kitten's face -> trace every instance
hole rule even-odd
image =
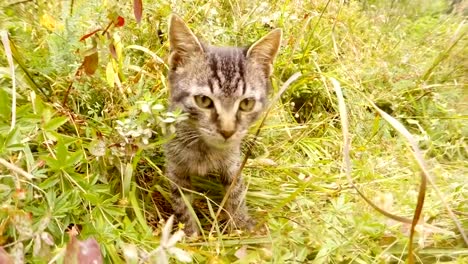
[[[267,103],[267,94],[270,87],[269,76],[271,72],[271,65],[279,47],[281,36],[281,30],[273,31],[247,49],[232,47],[214,47],[201,44],[179,17],[173,16],[171,20],[169,37],[171,46],[170,70],[169,79],[171,90],[171,106],[182,110],[190,115],[188,123],[202,140],[210,146],[218,148],[224,148],[238,144],[245,135],[250,125],[257,119]]]

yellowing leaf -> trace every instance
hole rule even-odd
[[[97,69],[99,60],[98,53],[96,52],[93,53],[85,57],[82,65],[83,65],[85,72],[88,75],[93,75]]]
[[[63,28],[63,26],[61,23],[57,23],[57,21],[51,16],[47,14],[43,14],[40,18],[39,22],[40,22],[41,25],[45,27],[49,30],[54,31],[54,30]]]
[[[117,31],[113,34],[113,38],[114,42],[113,43],[115,47],[115,50],[117,58],[121,59],[122,57],[122,44],[120,36]]]
[[[111,61],[107,64],[106,71],[106,78],[107,82],[110,87],[114,88],[115,84],[114,79],[114,73],[112,61]]]

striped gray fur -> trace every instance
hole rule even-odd
[[[259,116],[267,104],[267,97],[270,86],[269,78],[272,70],[272,64],[280,45],[282,32],[278,29],[274,30],[248,48],[230,47],[215,47],[201,43],[179,16],[172,15],[169,27],[169,37],[171,52],[169,62],[170,106],[172,110],[179,109],[189,114],[189,118],[176,124],[176,135],[164,146],[167,164],[167,175],[171,182],[172,202],[177,219],[185,224],[185,233],[190,234],[199,232],[197,226],[183,199],[182,194],[191,200],[188,190],[192,189],[191,176],[217,175],[227,191],[239,169],[241,156],[240,145],[250,126]],[[241,177],[233,186],[224,208],[231,218],[233,227],[252,229],[254,221],[249,217],[244,197],[246,189]]]

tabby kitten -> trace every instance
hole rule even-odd
[[[170,56],[169,62],[170,106],[171,110],[180,109],[189,115],[188,119],[176,124],[176,135],[164,146],[167,162],[167,176],[171,181],[172,203],[178,221],[185,223],[185,232],[190,235],[197,233],[198,229],[194,219],[181,196],[183,191],[185,197],[190,197],[190,193],[185,191],[191,189],[191,176],[217,175],[227,191],[240,167],[241,155],[240,145],[250,126],[259,116],[267,103],[267,94],[270,88],[269,78],[272,72],[272,64],[280,46],[282,30],[275,29],[248,48],[230,47],[215,47],[200,42],[179,16],[172,15],[169,26]],[[235,227],[251,229],[254,223],[248,214],[244,198],[246,189],[240,177],[234,184],[224,208],[228,213]]]

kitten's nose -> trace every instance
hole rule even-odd
[[[235,132],[235,130],[219,130],[219,132],[226,140],[232,136]]]

